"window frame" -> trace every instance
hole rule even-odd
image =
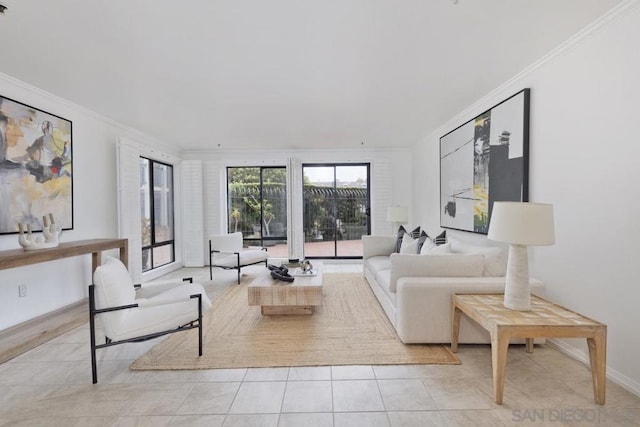
[[[150,210],[150,244],[146,245],[141,241],[142,273],[147,273],[172,263],[176,261],[176,245],[175,236],[176,238],[175,219],[175,174],[174,165],[147,157],[141,155],[139,158],[148,162],[148,176],[147,174],[149,196]],[[157,242],[156,237],[155,206],[155,188],[154,165],[158,164],[170,169],[171,181],[171,201],[168,205],[171,210],[171,221],[172,239]],[[171,251],[170,261],[155,266],[154,257],[154,249],[160,248],[166,246],[170,246]],[[144,254],[147,250],[150,258],[150,268],[145,270]],[[141,217],[144,218],[144,212]],[[141,202],[141,208],[143,207]]]
[[[259,169],[260,199],[262,203],[263,194],[264,178],[263,174],[265,170],[272,170],[276,169],[283,170],[286,175],[287,170],[286,166],[273,165],[263,166],[246,166],[226,166],[226,197],[227,201],[226,214],[226,229],[230,234],[231,222],[230,210],[231,206],[229,202],[230,169]],[[264,217],[263,206],[261,202],[260,219],[260,238],[254,237],[243,236],[243,245],[255,245],[262,246],[269,245],[264,242],[275,242],[282,241],[289,245],[287,233],[283,236],[264,236]],[[288,227],[289,218],[286,217]],[[286,192],[290,191],[287,187]],[[286,197],[289,197],[287,193]],[[285,180],[285,185],[287,184]]]

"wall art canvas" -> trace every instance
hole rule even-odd
[[[495,201],[528,201],[529,102],[530,89],[524,89],[450,132],[440,138],[440,223],[442,227],[484,234],[488,233],[492,207]]]
[[[18,222],[28,226],[34,231],[42,230],[45,215],[49,219],[51,213],[56,224],[64,229],[73,229],[72,122],[63,118],[5,97],[0,96],[0,234],[18,233]]]

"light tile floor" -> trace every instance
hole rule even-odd
[[[33,426],[396,426],[490,426],[513,425],[576,426],[586,425],[621,426],[640,425],[640,398],[609,381],[607,385],[607,405],[597,406],[593,400],[590,371],[583,365],[549,346],[536,346],[534,354],[527,354],[522,346],[512,346],[509,353],[504,405],[496,405],[492,399],[491,359],[489,346],[462,345],[458,354],[462,365],[343,366],[205,370],[201,371],[129,371],[129,365],[158,341],[121,345],[99,351],[99,384],[91,385],[88,326],[82,326],[0,366],[0,425]],[[206,287],[213,296],[235,282],[235,273],[217,270],[215,285]],[[324,263],[326,273],[362,272],[359,265]],[[209,278],[207,269],[184,269],[171,276],[182,277]]]

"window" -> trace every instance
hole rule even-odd
[[[303,164],[303,191],[304,209],[303,214],[305,241],[304,246],[304,256],[311,258],[361,258],[363,254],[361,236],[370,234],[370,219],[369,215],[370,197],[369,172],[370,166],[367,162],[360,164]]]
[[[140,184],[142,231],[142,272],[147,271],[175,261],[173,186],[173,167],[153,160],[140,157]]]
[[[254,245],[269,247],[269,256],[287,256],[287,206],[286,167],[227,167],[227,182],[228,210],[227,215],[228,233],[242,231],[245,245]]]

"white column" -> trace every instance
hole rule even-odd
[[[303,190],[302,163],[299,159],[293,158],[288,158],[287,163],[287,223],[288,259],[304,259],[304,241],[303,218]]]
[[[128,239],[129,251],[128,268],[134,282],[139,282],[142,276],[141,241],[142,237],[140,210],[141,203],[140,196],[140,149],[137,143],[120,138],[117,145],[117,185],[118,191],[117,195],[118,211],[118,237]]]

